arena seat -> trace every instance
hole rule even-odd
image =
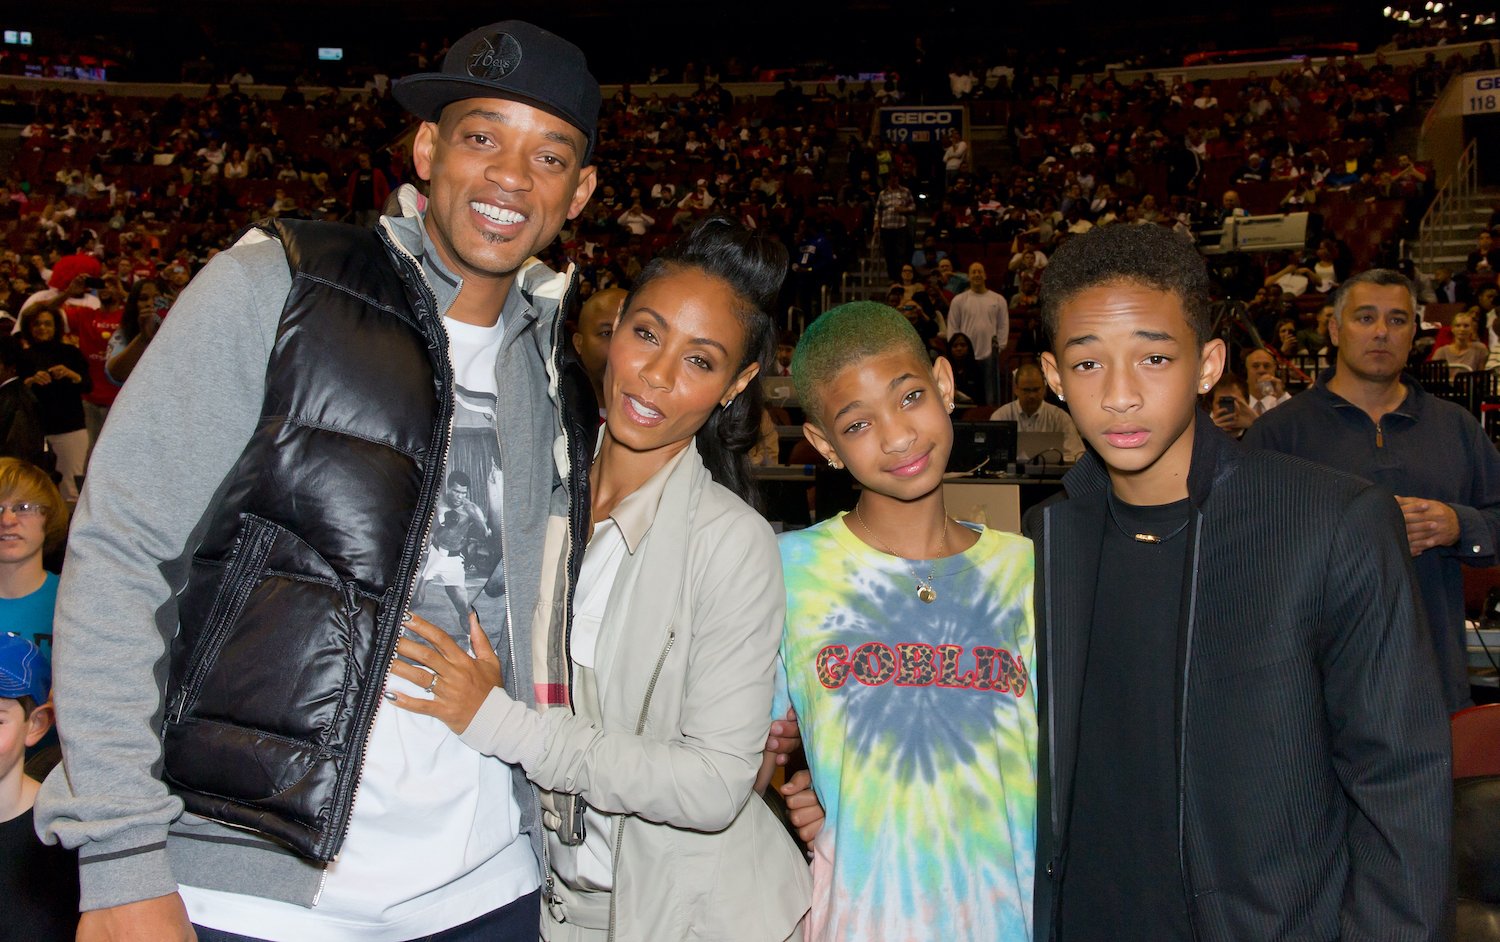
[[[1453,840],[1454,942],[1500,942],[1500,775],[1486,775],[1478,777],[1464,777],[1455,781],[1453,799]],[[1500,753],[1500,739],[1493,748]],[[1488,708],[1500,711],[1500,705]]]

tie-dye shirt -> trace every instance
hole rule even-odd
[[[1032,543],[1018,536],[985,529],[969,551],[937,562],[933,603],[919,601],[911,567],[860,542],[840,516],[780,539],[789,602],[781,651],[784,674],[775,714],[784,715],[789,701],[798,711],[815,791],[827,818],[813,849],[814,892],[807,939],[827,940],[999,940],[1023,942],[1030,939],[1036,827],[1036,706],[1031,680],[1034,647]],[[932,563],[914,562],[924,578]]]

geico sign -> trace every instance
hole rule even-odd
[[[1475,84],[1476,90],[1489,90],[1500,89],[1500,76],[1486,76],[1475,79]]]
[[[890,119],[893,124],[902,125],[948,125],[953,123],[954,117],[953,112],[903,111],[891,113]]]

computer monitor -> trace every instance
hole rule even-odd
[[[1065,436],[1064,431],[1039,431],[1019,431],[1017,445],[1017,461],[1026,461],[1036,459],[1054,464],[1062,464],[1066,460],[1063,451]]]
[[[954,422],[954,441],[947,465],[948,472],[966,473],[995,474],[1004,472],[1007,465],[1016,460],[1018,429],[1015,421],[987,421],[983,422]]]

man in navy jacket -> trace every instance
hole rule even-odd
[[[1475,418],[1460,406],[1428,395],[1412,377],[1402,374],[1416,331],[1414,293],[1410,282],[1397,272],[1374,269],[1347,279],[1336,294],[1328,331],[1338,350],[1336,362],[1313,387],[1257,421],[1245,435],[1245,445],[1285,452],[1365,478],[1393,491],[1401,510],[1449,711],[1471,705],[1464,634],[1463,565],[1493,567],[1500,544],[1500,455]]]

